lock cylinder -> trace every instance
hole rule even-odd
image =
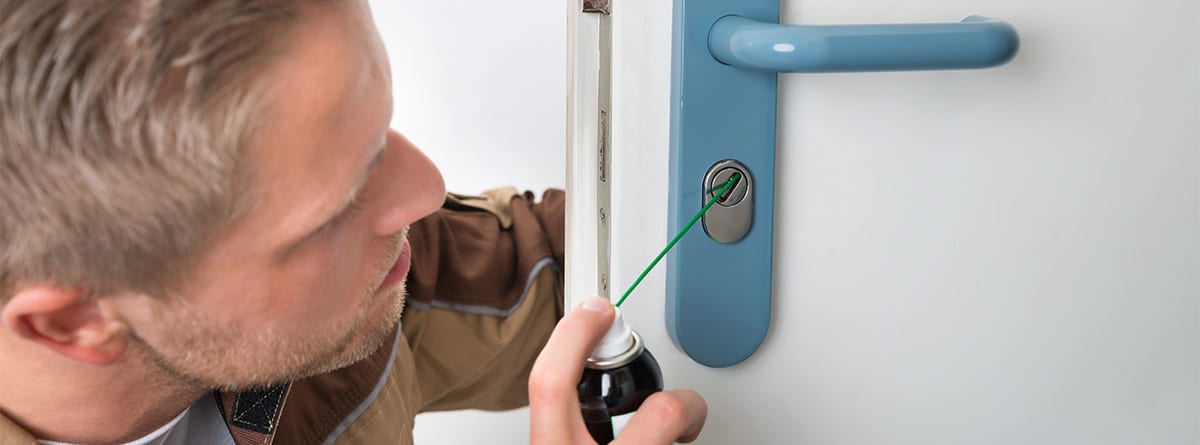
[[[708,169],[703,179],[703,190],[708,191],[703,194],[702,200],[706,201],[714,197],[726,182],[736,174],[740,175],[732,187],[716,200],[716,205],[703,215],[703,227],[708,236],[719,243],[730,244],[738,242],[748,234],[753,222],[754,207],[753,195],[754,191],[752,175],[746,165],[731,159],[718,162]]]

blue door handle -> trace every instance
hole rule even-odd
[[[708,35],[708,49],[718,61],[731,66],[779,72],[846,72],[924,70],[985,68],[1004,64],[1016,54],[1019,40],[1015,29],[1005,22],[980,16],[970,16],[958,23],[859,25],[784,25],[731,15],[720,18],[712,26]]]
[[[749,181],[738,205],[746,208],[733,227],[730,219],[706,217],[703,232],[693,231],[682,237],[667,259],[665,307],[667,330],[675,344],[697,362],[710,367],[730,367],[749,359],[766,339],[772,316],[774,223],[777,84],[780,72],[851,72],[986,68],[1003,64],[1014,57],[1019,47],[1017,31],[1007,23],[973,15],[959,23],[795,26],[779,24],[780,0],[674,0],[668,213],[668,234],[680,231],[704,204],[714,177],[732,165]],[[972,75],[955,72],[954,79],[985,79],[998,74]],[[898,82],[914,81],[907,75]]]

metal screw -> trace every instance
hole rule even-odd
[[[611,10],[610,0],[584,0],[582,7],[583,12],[610,14]]]

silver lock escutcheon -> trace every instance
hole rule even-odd
[[[735,160],[724,160],[714,164],[706,173],[703,180],[702,206],[718,194],[734,173],[740,173],[741,177],[737,183],[719,199],[704,215],[702,220],[704,229],[710,238],[720,243],[729,244],[739,241],[747,235],[753,223],[753,195],[754,189],[753,178],[748,168],[743,164]]]

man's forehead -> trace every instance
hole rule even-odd
[[[385,134],[391,111],[391,95],[386,62],[382,60],[373,30],[368,21],[364,27],[359,8],[323,5],[320,11],[309,10],[301,14],[289,31],[281,53],[265,72],[266,100],[260,130],[247,148],[253,185],[260,196],[261,213],[273,223],[271,242],[298,236],[341,203],[375,153]],[[335,5],[343,2],[316,2]]]

